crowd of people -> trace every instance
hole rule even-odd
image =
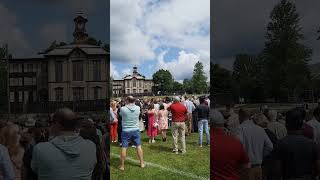
[[[63,108],[58,110],[45,121],[39,121],[29,118],[23,125],[5,121],[1,121],[0,130],[0,179],[7,180],[48,180],[52,179],[71,180],[104,180],[109,179],[109,149],[108,145],[109,137],[107,128],[100,118],[84,118],[78,115],[68,108]]]
[[[199,132],[199,147],[202,147],[203,141],[203,131],[205,132],[208,146],[210,146],[210,138],[208,122],[209,121],[210,101],[208,97],[203,96],[199,97],[191,96],[182,96],[159,98],[150,98],[138,99],[130,96],[125,99],[115,99],[110,102],[110,115],[111,143],[119,143],[121,148],[120,157],[120,170],[124,170],[124,163],[126,156],[127,147],[132,146],[136,148],[138,157],[140,161],[140,165],[143,169],[145,165],[143,158],[143,154],[141,138],[141,133],[146,130],[148,138],[149,138],[148,143],[152,144],[156,143],[158,136],[161,136],[162,141],[166,143],[168,129],[171,129],[173,141],[173,146],[172,151],[176,154],[184,154],[187,152],[186,147],[186,140],[185,136],[187,136],[194,132]],[[181,147],[177,146],[180,140]]]
[[[278,112],[267,107],[261,107],[260,110],[252,110],[241,108],[235,110],[233,105],[229,105],[223,110],[219,110],[213,107],[210,112],[211,132],[211,179],[220,180],[232,179],[233,180],[239,179],[254,180],[316,180],[320,174],[320,151],[319,147],[320,139],[320,105],[311,111],[307,106],[299,106],[283,112]]]

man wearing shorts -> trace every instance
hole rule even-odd
[[[138,157],[140,161],[140,167],[144,169],[145,165],[143,159],[143,152],[142,150],[140,138],[139,123],[140,107],[135,105],[135,98],[131,96],[130,95],[127,99],[127,105],[120,108],[120,115],[122,118],[122,130],[121,134],[122,142],[120,157],[120,165],[119,169],[124,171],[124,163],[126,156],[126,152],[129,145],[129,142],[132,141],[136,147]]]

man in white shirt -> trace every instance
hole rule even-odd
[[[313,118],[309,121],[306,123],[309,125],[313,128],[314,134],[314,140],[318,145],[320,142],[320,121],[319,123],[320,119],[320,108],[318,105],[318,107],[314,109],[313,114]]]
[[[192,103],[186,95],[185,100],[183,104],[184,104],[184,105],[187,109],[188,110],[186,123],[187,127],[186,132],[187,135],[191,133],[192,133],[192,125],[193,127],[192,123],[193,125],[192,120],[192,113],[195,109],[195,105],[194,107],[193,101]]]
[[[240,125],[238,131],[237,136],[244,146],[249,157],[251,165],[251,168],[249,172],[250,179],[262,179],[262,164],[263,158],[270,154],[271,153],[273,149],[273,145],[271,141],[267,135],[264,129],[258,126],[250,119],[250,115],[248,111],[240,108],[239,113],[239,120],[241,124]]]

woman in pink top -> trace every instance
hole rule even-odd
[[[165,108],[163,104],[161,104],[160,107],[159,114],[158,112],[159,120],[159,128],[161,132],[163,141],[165,142],[166,140],[166,132],[168,128],[168,112]]]
[[[149,143],[155,143],[155,137],[157,136],[158,132],[158,126],[159,126],[156,120],[156,110],[154,109],[154,105],[151,103],[149,106],[147,114],[148,116],[148,129],[147,134],[149,137]]]

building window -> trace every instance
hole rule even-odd
[[[23,98],[23,91],[19,91],[18,96],[19,96],[18,100],[19,98],[19,102],[22,102]]]
[[[101,99],[101,87],[94,87],[94,98],[95,100],[100,99]]]
[[[137,83],[135,82],[138,81],[134,78],[132,82],[133,83],[133,87],[136,87]]]
[[[101,79],[101,62],[100,60],[97,60],[93,61],[93,80],[96,81],[100,81]]]
[[[140,87],[143,87],[143,83],[144,82],[140,81]]]
[[[24,80],[24,85],[36,85],[36,78],[34,77],[25,77]]]
[[[55,64],[55,74],[56,82],[62,82],[63,80],[63,62],[61,61],[56,61]]]
[[[26,64],[26,68],[25,72],[33,72],[33,64]]]
[[[136,89],[133,89],[133,94],[136,94]]]
[[[126,81],[126,87],[129,87],[129,81]]]
[[[76,87],[78,88],[73,88],[73,99],[74,101],[83,100],[84,98],[84,88]]]
[[[15,93],[11,91],[10,94],[10,102],[15,102]]]
[[[61,101],[59,102],[63,101],[63,88],[56,88],[55,91],[55,100],[57,101]]]
[[[76,81],[83,81],[83,77],[84,73],[83,70],[84,72],[83,65],[83,61],[73,61],[73,80]]]
[[[10,78],[10,86],[22,86],[23,82],[22,84],[22,79],[24,78]]]
[[[10,64],[10,72],[14,73],[21,72],[22,72],[22,64],[18,63],[14,63]]]

